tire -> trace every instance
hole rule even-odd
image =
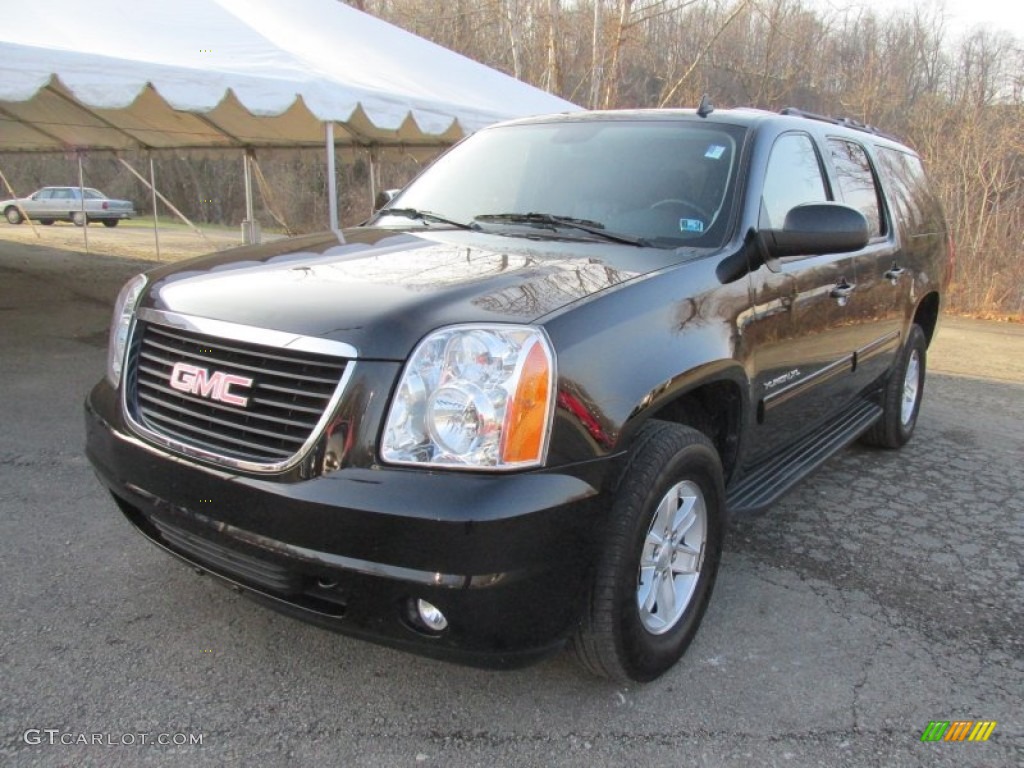
[[[916,424],[924,391],[926,364],[927,342],[923,331],[919,325],[913,324],[898,360],[884,388],[882,401],[883,415],[862,437],[862,442],[868,445],[891,449],[901,448],[911,437]]]
[[[675,665],[693,639],[709,601],[720,558],[724,532],[725,500],[722,465],[717,452],[707,437],[692,428],[653,420],[642,428],[624,474],[611,500],[604,535],[580,624],[570,642],[579,663],[592,674],[620,681],[650,682]],[[673,530],[675,543],[659,547],[667,529]]]
[[[101,221],[105,227],[112,228],[117,226],[120,220],[114,219],[105,219]]]
[[[71,212],[71,220],[75,226],[81,227],[87,225],[88,221],[87,216],[81,211]]]
[[[55,220],[53,219],[40,219],[39,222],[41,224],[47,226],[53,225]]]
[[[8,222],[13,225],[17,225],[22,223],[24,219],[19,210],[15,206],[10,206],[5,209],[4,214]]]

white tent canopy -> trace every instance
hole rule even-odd
[[[338,144],[415,148],[448,144],[483,126],[506,118],[580,109],[570,103],[333,0],[0,0],[0,151],[47,151],[83,148],[123,150],[198,147],[246,147],[323,146],[325,122],[339,125]]]

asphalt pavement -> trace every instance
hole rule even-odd
[[[1020,766],[1024,758],[1024,326],[945,319],[931,354],[924,404],[914,440],[898,453],[853,447],[834,458],[763,516],[731,525],[715,594],[697,639],[677,668],[653,684],[622,686],[587,678],[564,654],[519,672],[489,672],[432,661],[329,633],[265,609],[171,559],[132,531],[95,479],[83,455],[82,398],[103,373],[110,306],[121,283],[141,266],[129,261],[0,242],[0,571],[4,606],[0,626],[0,764],[16,766],[690,766]],[[996,721],[988,742],[923,742],[920,737],[931,721]]]

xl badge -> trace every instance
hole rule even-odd
[[[232,387],[251,387],[253,383],[252,378],[215,371],[211,373],[208,369],[181,362],[174,364],[169,380],[170,386],[176,390],[236,406],[247,407],[248,397],[235,394],[231,391]]]

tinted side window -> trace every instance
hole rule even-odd
[[[828,194],[817,153],[813,141],[808,134],[790,133],[779,137],[773,146],[766,174],[761,204],[760,226],[766,228],[781,228],[790,209],[804,203],[828,201]]]
[[[884,235],[883,220],[879,203],[880,197],[873,171],[866,152],[863,147],[853,142],[839,139],[829,139],[828,144],[837,176],[838,186],[843,202],[864,214],[868,222],[868,230],[871,237]]]
[[[877,155],[880,162],[880,170],[887,187],[891,189],[897,214],[902,222],[914,233],[919,234],[942,230],[941,218],[938,212],[939,206],[929,187],[919,158],[906,152],[884,147],[878,147]]]

